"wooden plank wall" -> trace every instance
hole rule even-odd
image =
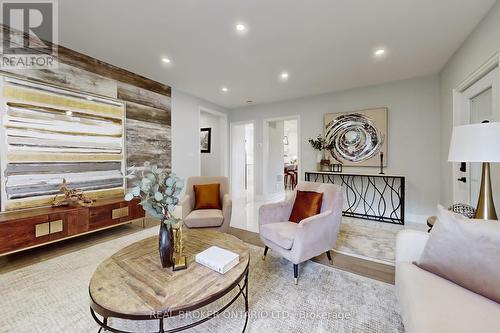
[[[59,45],[57,58],[59,64],[57,69],[6,69],[0,70],[0,74],[5,74],[20,78],[64,88],[98,97],[117,99],[125,104],[126,116],[126,140],[125,147],[127,166],[140,165],[147,160],[169,170],[171,169],[171,88],[168,86],[64,47]],[[17,31],[12,30],[7,26],[1,24],[2,36],[10,41],[19,41],[30,38]],[[7,112],[7,106],[2,104],[1,109],[2,115]],[[116,165],[106,165],[106,170],[112,170]],[[8,169],[10,173],[15,168],[20,168],[17,164]],[[92,171],[93,166],[85,166],[85,171]],[[25,165],[22,168],[32,168],[36,166]],[[102,171],[98,168],[94,171]]]

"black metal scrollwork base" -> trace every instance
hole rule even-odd
[[[343,209],[343,215],[346,216],[397,224],[404,224],[405,218],[405,177],[401,176],[360,174],[350,173],[316,172],[305,172],[305,181],[320,182],[338,184],[342,186],[344,190],[345,202]]]

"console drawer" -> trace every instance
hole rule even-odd
[[[49,215],[40,215],[27,218],[13,220],[6,222],[0,223],[0,253],[4,253],[44,243],[50,240]]]

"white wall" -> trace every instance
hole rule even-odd
[[[218,176],[223,175],[224,169],[224,155],[222,138],[224,137],[222,131],[224,130],[222,124],[222,117],[202,111],[200,113],[200,128],[211,128],[211,149],[210,153],[201,153],[201,167],[200,174],[203,176]]]
[[[220,112],[227,113],[227,110],[219,106],[173,88],[172,91],[172,170],[180,177],[186,179],[187,177],[200,175],[200,144],[199,140],[200,108],[208,109]]]
[[[453,185],[452,164],[447,161],[447,157],[453,124],[453,99],[452,90],[455,88],[491,56],[500,49],[500,2],[497,2],[480,24],[476,28],[449,61],[440,74],[441,88],[441,198],[441,202],[446,205],[453,203]]]
[[[268,118],[300,114],[300,143],[302,172],[316,169],[316,154],[306,140],[322,132],[324,113],[350,111],[383,106],[389,108],[388,123],[389,128],[388,139],[388,167],[385,172],[407,176],[406,210],[409,221],[424,222],[427,216],[434,213],[440,192],[440,105],[439,80],[438,76],[430,76],[334,93],[236,109],[229,112],[230,121],[256,120],[256,152],[256,193],[262,194],[263,178],[262,162],[263,156],[263,119]],[[372,168],[362,168],[361,171],[379,172]]]

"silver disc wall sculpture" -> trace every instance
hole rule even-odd
[[[339,113],[327,121],[325,116],[325,138],[333,147],[330,151],[333,158],[340,162],[354,165],[368,161],[379,154],[383,147],[386,139],[385,124],[377,124],[376,120],[368,115],[364,111],[349,113]],[[379,118],[386,120],[384,116]],[[380,110],[386,111],[385,108]],[[380,129],[378,125],[382,125]]]

